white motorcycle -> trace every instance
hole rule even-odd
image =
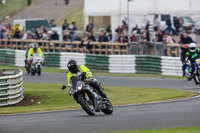
[[[31,75],[35,75],[37,73],[39,77],[41,74],[42,66],[44,59],[40,54],[34,54],[32,58],[32,62],[30,66],[28,72],[27,70],[28,75],[30,71],[31,73]]]

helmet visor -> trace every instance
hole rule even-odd
[[[190,47],[190,50],[196,50],[196,47]]]
[[[68,65],[68,68],[71,73],[78,73],[78,69],[77,65],[73,64],[75,65]]]

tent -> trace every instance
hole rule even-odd
[[[122,20],[129,20],[128,22],[130,23],[130,27],[133,27],[135,24],[140,23],[147,17],[151,14],[170,14],[185,15],[189,16],[198,15],[200,14],[200,9],[199,4],[200,6],[200,0],[85,0],[84,3],[84,23],[85,27],[88,23],[90,15],[91,16],[110,16],[111,26],[112,31],[117,28],[117,26],[122,24]]]

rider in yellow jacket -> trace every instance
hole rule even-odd
[[[37,54],[37,53],[41,55],[43,58],[44,56],[44,55],[41,49],[41,48],[38,47],[38,44],[34,44],[34,46],[33,47],[29,49],[28,53],[28,57],[29,59],[34,55],[32,54]]]
[[[68,84],[68,88],[72,87],[70,86],[71,82],[70,84],[70,78],[73,76],[79,75],[84,72],[86,73],[85,77],[86,79],[90,78],[93,79],[93,76],[89,69],[86,66],[82,65],[78,65],[76,61],[75,60],[71,60],[69,61],[67,66],[69,71],[67,75]],[[103,89],[100,85],[100,84],[97,83],[97,80],[94,80],[94,82],[91,82],[90,85],[92,87],[98,91],[103,98],[106,98],[107,97],[105,93],[104,94]],[[67,86],[63,86],[62,89],[65,89],[66,87]]]

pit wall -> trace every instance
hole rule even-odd
[[[93,71],[103,72],[116,73],[129,73],[148,74],[169,75],[177,76],[181,76],[182,74],[182,69],[181,71],[182,64],[179,57],[154,56],[148,55],[96,55],[92,54],[76,53],[69,53],[63,52],[59,53],[48,52],[44,53],[45,57],[44,66],[49,67],[56,67],[62,69],[67,69],[67,64],[70,59],[74,59],[75,60],[80,64],[86,65],[89,68]],[[0,49],[0,63],[2,64],[20,66],[24,66],[25,54],[27,52],[20,50],[14,50]]]

